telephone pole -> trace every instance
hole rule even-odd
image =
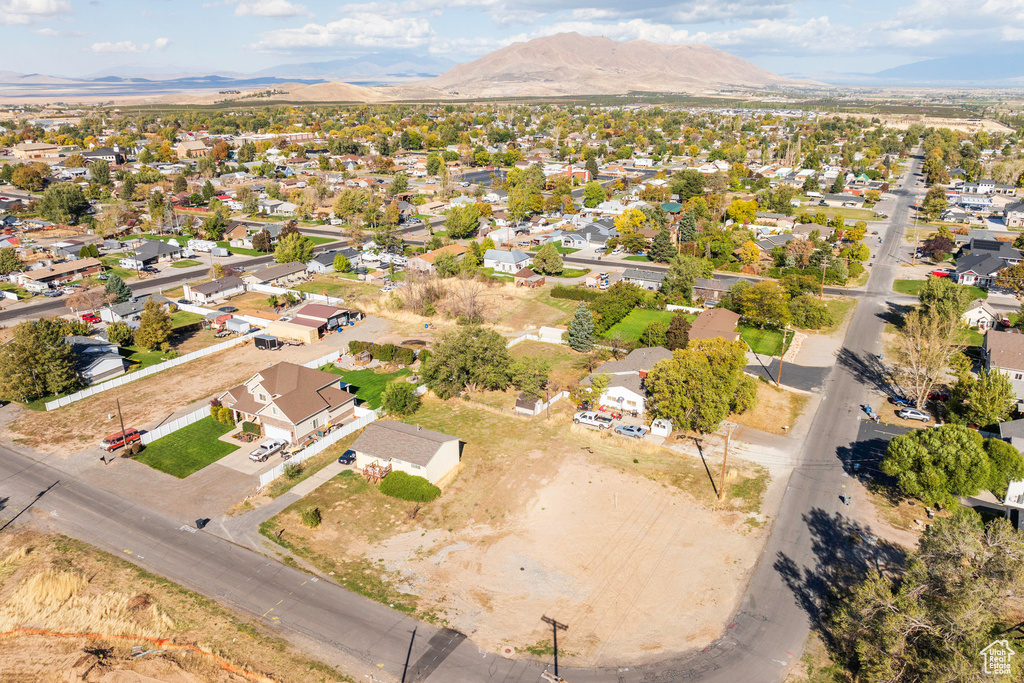
[[[560,630],[568,630],[568,625],[561,623],[554,619],[542,615],[542,621],[552,626],[553,634],[554,664],[554,671],[556,678],[558,675],[558,660],[557,637],[557,632]]]
[[[726,434],[723,458],[718,495],[718,500],[721,501],[724,499],[724,494],[725,478],[729,443],[731,435],[731,427]],[[557,666],[556,668],[556,674],[557,672]]]

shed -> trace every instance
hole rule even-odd
[[[528,397],[521,393],[517,398],[515,405],[515,412],[523,415],[534,416],[538,415],[541,411],[543,404],[540,398],[532,397]]]
[[[225,328],[233,332],[240,334],[246,334],[252,327],[249,322],[241,318],[232,317],[223,323]]]
[[[273,336],[262,334],[253,337],[255,346],[257,349],[264,350],[278,350],[283,346],[283,342],[279,339]]]
[[[313,344],[320,340],[320,324],[312,321],[290,318],[282,318],[268,324],[266,330],[267,334],[283,339],[297,341],[301,343]]]

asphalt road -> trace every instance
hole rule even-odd
[[[781,380],[783,385],[806,391],[814,391],[822,387],[830,371],[829,367],[817,367],[803,366],[788,362],[784,364]],[[768,365],[758,364],[750,364],[745,367],[746,372],[763,377],[774,383],[779,376],[780,359],[773,357],[761,357],[768,361]]]
[[[257,619],[324,660],[344,665],[360,680],[369,675],[407,681],[481,682],[538,681],[542,664],[507,660],[480,651],[471,641],[455,633],[427,625],[241,547],[140,506],[9,450],[0,448],[0,532],[9,521],[32,518],[137,563],[147,569],[221,601]],[[699,679],[706,682],[780,681],[803,649],[818,592],[827,587],[834,557],[848,557],[849,536],[860,501],[845,507],[840,501],[845,479],[844,456],[855,449],[860,427],[859,407],[877,382],[875,360],[883,326],[881,315],[885,308],[911,200],[900,197],[881,251],[848,331],[838,361],[825,381],[824,396],[790,480],[771,534],[742,601],[724,635],[707,648],[676,658],[624,669],[565,669],[561,673],[572,683],[664,682]],[[862,552],[879,552],[864,545]]]

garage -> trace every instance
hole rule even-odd
[[[264,423],[263,425],[264,436],[268,438],[280,439],[288,443],[293,443],[293,436],[291,431],[280,427]]]

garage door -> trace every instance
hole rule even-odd
[[[273,425],[263,424],[265,437],[279,439],[289,443],[292,441],[292,433],[288,430]]]

